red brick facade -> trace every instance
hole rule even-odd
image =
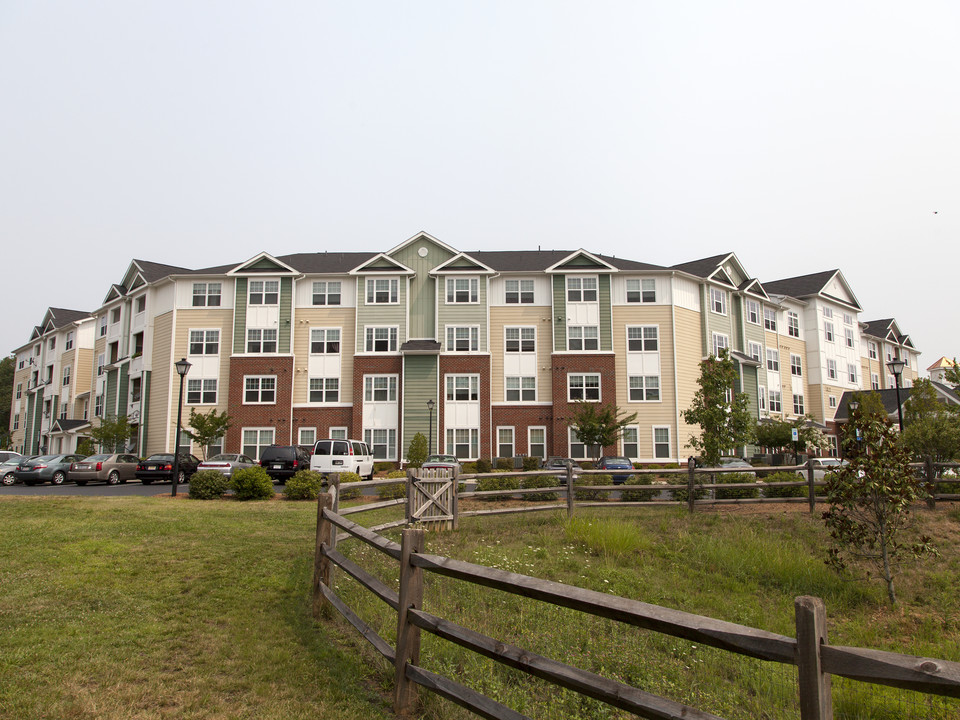
[[[446,453],[446,434],[444,430],[444,400],[446,396],[446,385],[445,374],[479,374],[480,436],[479,452],[481,458],[490,458],[493,454],[493,445],[491,436],[490,413],[491,390],[490,385],[490,357],[485,355],[440,355],[439,360],[439,372],[440,394],[438,405],[437,422],[439,443],[438,452]]]
[[[355,356],[353,373],[352,420],[349,437],[362,440],[363,428],[364,375],[398,375],[397,398],[398,408],[403,408],[403,356],[396,356]],[[398,454],[402,456],[403,452],[399,445],[402,434],[402,425],[403,419],[401,413],[398,422],[397,432]],[[341,400],[347,400],[342,393]]]
[[[275,428],[274,443],[282,445],[289,445],[296,441],[292,433],[292,406],[293,356],[235,356],[231,358],[227,413],[231,417],[232,427],[227,431],[224,441],[224,452],[242,452],[242,432],[244,427]],[[276,376],[275,404],[244,404],[246,376]]]
[[[357,439],[353,424],[353,409],[349,407],[295,407],[293,411],[293,433],[294,441],[298,441],[300,428],[316,428],[316,439],[330,438],[330,428],[337,427],[347,427],[347,438]]]
[[[616,404],[616,383],[615,354],[586,354],[582,355],[554,354],[552,360],[553,420],[553,435],[550,455],[567,456],[569,451],[568,442],[568,429],[573,412],[575,403],[568,400],[568,375],[579,373],[600,373],[600,403],[605,404]],[[606,454],[617,454],[618,450],[614,445],[603,449]]]
[[[524,405],[514,406],[497,406],[492,409],[493,423],[493,455],[499,456],[498,439],[496,435],[497,427],[510,426],[514,427],[515,454],[524,455],[530,455],[528,427],[544,427],[546,431],[546,442],[545,449],[548,456],[552,454],[554,429],[553,424],[553,407],[548,405],[532,406]]]

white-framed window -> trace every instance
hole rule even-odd
[[[446,375],[446,400],[450,402],[471,402],[478,401],[479,397],[479,375]]]
[[[769,411],[778,413],[781,412],[781,391],[770,390],[768,395],[769,399]]]
[[[566,280],[567,294],[567,298],[568,302],[596,302],[598,299],[598,281],[597,277],[587,277],[567,276]]]
[[[887,347],[886,354],[886,361],[889,362],[893,360],[894,359],[894,355],[892,349],[893,348]]]
[[[217,307],[221,305],[221,283],[217,282],[211,282],[209,283],[193,283],[192,292],[192,306],[197,307]]]
[[[763,349],[761,343],[752,342],[748,342],[748,355],[752,358],[758,362],[762,362],[763,353]]]
[[[145,312],[146,306],[146,295],[141,295],[136,298],[134,302],[135,306],[135,314],[141,314]]]
[[[19,422],[20,414],[15,412],[14,416],[12,429],[14,430],[18,430],[19,428]]]
[[[82,409],[81,418],[84,420],[88,420],[89,402],[86,398],[82,405]]]
[[[116,324],[120,322],[121,318],[121,307],[116,307],[112,309],[110,317],[110,324]],[[50,342],[50,348],[53,349],[55,342],[55,338],[52,338]]]
[[[333,427],[329,428],[329,439],[348,439],[348,428],[344,426],[345,427]]]
[[[104,374],[105,362],[105,354],[102,353],[98,355],[97,362],[97,376],[101,376]]]
[[[315,427],[302,427],[298,429],[298,445],[314,447],[317,438],[317,432]]]
[[[573,401],[583,400],[586,401],[600,401],[601,397],[600,374],[595,373],[589,374],[568,374],[568,400]]]
[[[853,323],[853,316],[847,313],[843,313],[843,320],[844,324],[848,325],[852,325]]]
[[[660,459],[669,458],[671,454],[670,426],[653,426],[654,457]]]
[[[752,324],[759,325],[761,313],[760,308],[760,303],[754,300],[747,299],[745,304],[746,310],[746,321]]]
[[[513,426],[502,426],[497,428],[497,457],[512,458],[515,454],[515,430]]]
[[[469,460],[475,459],[479,457],[479,429],[475,428],[448,428],[446,431],[446,454],[455,455],[458,459]]]
[[[802,394],[793,394],[793,410],[794,414],[800,416],[804,415],[804,398]]]
[[[854,332],[852,328],[845,328],[845,343],[846,347],[853,348],[854,346]]]
[[[398,279],[394,278],[368,278],[366,282],[366,304],[394,304],[398,303]]]
[[[568,350],[574,350],[587,351],[599,349],[599,328],[596,326],[568,326]]]
[[[588,446],[579,438],[578,428],[570,426],[568,430],[569,456],[571,459],[580,460],[590,459],[599,455],[599,449],[595,446]]]
[[[368,375],[364,377],[364,402],[389,402],[393,403],[397,401],[397,384],[398,380],[396,375]]]
[[[394,326],[381,327],[375,326],[365,326],[365,348],[367,352],[396,352],[398,340],[398,327]]]
[[[857,364],[848,364],[848,379],[850,383],[856,384],[858,381]]]
[[[473,304],[478,303],[478,278],[447,277],[446,282],[447,297],[445,301],[449,304]]]
[[[66,336],[65,345],[64,349],[69,350],[73,348],[74,342],[74,331],[69,331]]]
[[[825,318],[833,318],[833,309],[827,306],[824,306],[822,311]]]
[[[718,333],[713,333],[712,337],[713,343],[713,353],[714,357],[720,357],[721,349],[729,349],[729,339],[727,335]]]
[[[341,328],[311,328],[310,339],[310,354],[339,354],[341,347]]]
[[[716,288],[710,288],[711,310],[715,313],[723,315],[727,314],[726,306],[727,302],[727,295],[726,291]]]
[[[878,359],[877,345],[874,341],[868,341],[868,355],[870,359]]]
[[[106,336],[107,332],[107,317],[101,315],[99,325],[99,336],[102,337]],[[39,352],[35,353],[39,355]]]
[[[247,353],[277,353],[277,329],[273,328],[247,328]]]
[[[275,428],[242,428],[242,453],[256,460],[260,459],[261,450],[274,444]]]
[[[314,281],[312,284],[312,305],[317,306],[339,306],[341,303],[341,281]]]
[[[799,317],[797,313],[788,310],[787,317],[787,323],[788,335],[794,337],[799,338],[800,334]]]
[[[626,298],[628,303],[656,303],[656,283],[655,279],[649,278],[644,279],[638,278],[628,278],[626,281]]]
[[[876,373],[871,373],[871,386],[873,390],[879,390],[880,388],[879,375]]]
[[[837,397],[835,396],[829,396],[828,399],[828,405],[831,409],[835,409],[837,406]]]
[[[766,353],[766,363],[768,371],[779,372],[779,350],[767,348]]]
[[[827,342],[834,342],[834,327],[832,322],[824,322],[824,337]]]
[[[375,459],[380,460],[392,460],[396,458],[396,439],[397,431],[393,428],[369,428],[364,430],[364,440],[370,449]]]
[[[63,367],[62,374],[62,386],[69,386],[70,384],[72,370],[72,366],[67,365]]]
[[[803,376],[802,375],[802,359],[800,355],[791,354],[790,359],[791,375],[799,377]]]
[[[660,395],[659,376],[628,376],[629,394],[629,398],[631,402],[647,402],[660,400]]]
[[[532,457],[538,457],[546,460],[547,455],[546,427],[542,426],[532,426],[528,428],[528,455]]]
[[[276,376],[244,376],[244,404],[274,404],[276,401]]]
[[[104,395],[101,393],[95,397],[94,416],[97,417],[102,417],[104,410]]]
[[[217,402],[217,395],[218,383],[217,379],[193,379],[187,378],[187,394],[186,403],[192,405],[215,405]]]
[[[629,326],[626,328],[627,334],[627,348],[628,352],[657,352],[659,345],[658,341],[659,337],[659,331],[658,326]]]
[[[16,399],[20,399],[22,396],[22,383],[18,383],[16,386],[16,396],[15,394]]]
[[[249,305],[279,305],[279,280],[251,280],[249,284],[248,301]]]
[[[505,379],[505,400],[508,402],[536,402],[536,376],[507,376]]]
[[[767,397],[766,390],[765,386],[759,386],[758,391],[758,399],[759,409],[761,413],[765,413],[767,410]]]
[[[66,419],[68,410],[68,402],[62,402],[60,406],[59,419]]]
[[[777,313],[775,309],[771,308],[764,308],[763,314],[764,316],[764,328],[772,332],[777,332]]]
[[[505,302],[508,304],[533,304],[535,297],[535,282],[532,280],[505,280]]]
[[[446,352],[477,352],[479,349],[479,326],[446,326]]]
[[[536,327],[505,327],[505,352],[510,353],[536,353]]]
[[[638,439],[639,431],[638,426],[632,425],[630,426],[625,426],[622,431],[621,436],[622,454],[628,458],[639,458],[639,444]]]
[[[827,377],[830,379],[838,379],[836,361],[833,359],[827,359],[826,363],[827,367]]]
[[[188,355],[217,355],[219,352],[219,335],[220,331],[216,329],[189,329],[189,344]]]
[[[309,402],[314,403],[334,403],[339,402],[339,378],[309,378]]]

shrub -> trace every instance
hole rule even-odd
[[[508,458],[499,458],[496,465],[497,469],[501,471],[509,472],[514,470],[514,463],[512,459]]]
[[[760,496],[760,491],[759,487],[751,487],[749,488],[734,488],[730,489],[716,488],[716,499],[731,499],[756,498]],[[724,473],[717,476],[716,484],[752,483],[756,484],[756,477],[747,473]]]
[[[519,482],[517,477],[509,477],[494,473],[490,473],[488,476],[478,479],[476,487],[476,491],[504,490],[515,490],[519,488]],[[504,495],[496,495],[484,497],[485,500],[499,500],[508,499],[510,495],[506,494]]]
[[[386,479],[398,479],[403,478],[404,480],[407,476],[407,473],[403,470],[394,470],[386,474]]]
[[[230,479],[217,470],[204,470],[196,473],[190,478],[189,497],[193,499],[204,500],[219,499],[226,492],[230,485]]]
[[[316,500],[322,488],[323,482],[323,477],[321,473],[309,470],[300,470],[294,476],[289,479],[285,485],[283,492],[287,500]]]
[[[476,473],[483,474],[491,473],[493,469],[490,461],[482,458],[476,461]]]
[[[660,490],[652,488],[652,477],[648,475],[632,475],[625,481],[621,495],[621,500],[627,502],[651,501],[659,494]],[[649,489],[628,489],[628,487],[647,486]]]
[[[605,474],[595,475],[579,476],[575,478],[574,483],[575,488],[582,486],[605,485],[612,484],[612,476]],[[605,490],[574,489],[574,499],[587,501],[596,500],[606,500],[610,492]]]
[[[542,462],[541,458],[532,456],[523,457],[522,466],[523,471],[535,471],[540,469]]]
[[[343,483],[355,483],[359,484],[364,479],[356,473],[348,472],[339,475],[341,485],[340,494],[340,500],[352,500],[361,497],[361,491],[358,485],[343,487]]]
[[[396,499],[406,497],[406,482],[380,486],[377,489],[377,495],[381,500]],[[401,470],[395,470],[387,474],[386,478],[406,479],[406,472]]]
[[[536,476],[530,476],[522,478],[521,487],[524,489],[537,488],[556,487],[561,483],[556,477],[548,475],[540,475]],[[560,495],[556,492],[549,493],[542,493],[523,495],[522,499],[529,501],[556,501]]]
[[[476,463],[468,462],[461,465],[462,474],[475,474],[478,472]]]
[[[428,442],[426,436],[418,431],[413,437],[409,446],[407,456],[409,467],[420,467],[426,461],[428,454]]]
[[[590,470],[595,469],[593,461],[581,461],[579,464],[581,469],[586,470]]]
[[[234,470],[229,486],[234,490],[234,497],[240,501],[272,498],[275,494],[272,480],[265,470],[259,466]]]
[[[395,470],[396,468],[395,464],[391,462],[374,462],[374,469],[375,473],[387,473]]]
[[[705,498],[707,494],[707,490],[702,487],[702,476],[697,474],[694,489],[694,499],[699,500]],[[670,490],[670,496],[672,500],[683,502],[687,502],[689,497],[687,488],[678,490]],[[687,479],[683,476],[679,475],[668,476],[668,484],[677,485],[681,484]]]
[[[764,489],[764,497],[772,498],[806,497],[807,494],[806,487],[802,486],[792,487],[771,487],[769,486]],[[783,471],[765,477],[764,481],[768,483],[795,482],[805,479],[798,474]]]

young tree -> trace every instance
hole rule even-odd
[[[2,428],[5,435],[2,447],[7,448],[9,441],[10,414],[12,406],[13,384],[15,372],[14,357],[7,356],[0,360],[0,428]]]
[[[197,413],[191,408],[188,424],[192,430],[184,430],[187,436],[200,446],[204,461],[206,459],[207,447],[223,437],[231,425],[231,419],[226,412],[218,412],[214,409],[207,414]]]
[[[93,442],[99,446],[100,452],[119,452],[125,449],[126,442],[133,433],[126,415],[110,416],[102,418],[98,426],[94,427],[90,430],[90,436]]]
[[[910,395],[904,407],[904,423],[903,442],[915,457],[920,458],[931,456],[934,462],[948,462],[960,456],[960,416],[952,409],[939,400],[938,396],[930,381],[925,379],[916,379],[910,391]]]
[[[747,396],[737,391],[739,377],[734,361],[729,358],[726,349],[721,349],[719,357],[710,356],[700,363],[699,387],[689,408],[682,412],[685,423],[700,426],[701,433],[691,438],[689,446],[698,451],[707,466],[716,467],[725,451],[745,445],[753,439],[755,425],[747,406]]]
[[[849,559],[855,559],[877,570],[885,583],[890,603],[896,603],[894,577],[898,560],[906,553],[916,557],[934,551],[928,537],[909,538],[908,518],[911,505],[926,496],[923,480],[916,477],[909,465],[911,458],[899,434],[884,411],[865,410],[861,407],[851,412],[842,432],[843,450],[850,463],[828,476],[826,492],[830,509],[822,515],[835,545],[829,551],[828,562],[839,569],[845,567]]]
[[[616,445],[624,427],[636,421],[637,413],[626,415],[614,405],[602,405],[592,402],[578,401],[569,422],[569,426],[575,427],[579,439],[588,448],[588,452],[592,449],[594,453],[594,460],[598,460],[603,451],[603,447]]]
[[[957,357],[954,357],[952,366],[945,369],[944,378],[945,382],[951,386],[955,391],[960,389],[960,365],[958,365]]]
[[[428,447],[427,438],[423,434],[418,432],[414,436],[411,441],[407,454],[408,466],[418,468],[425,462],[428,454]]]

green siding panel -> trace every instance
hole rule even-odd
[[[283,277],[280,281],[279,331],[278,335],[279,339],[278,346],[279,352],[283,353],[287,353],[291,352],[291,326],[293,294],[292,285],[293,287],[292,278],[288,277]]]
[[[403,394],[404,416],[402,420],[402,446],[399,453],[405,458],[411,442],[417,431],[428,437],[429,447],[430,413],[426,403],[431,399],[436,403],[433,413],[433,437],[432,448],[435,452],[439,452],[438,437],[438,408],[442,399],[438,396],[438,355],[405,355],[404,359],[403,380]]]
[[[120,369],[118,390],[117,397],[118,406],[116,410],[116,415],[126,415],[129,395],[129,380],[128,365],[124,364]]]
[[[33,454],[34,446],[34,429],[36,425],[34,418],[34,414],[36,406],[36,396],[31,394],[27,396],[26,411],[24,417],[24,448],[23,455]]]
[[[599,315],[600,323],[600,349],[604,351],[612,351],[612,322],[611,299],[611,284],[610,275],[599,275],[598,282]]]
[[[554,321],[554,351],[560,351],[565,350],[567,345],[566,326],[567,321],[566,314],[566,290],[565,286],[566,280],[564,275],[553,275]]]
[[[235,310],[234,329],[234,342],[233,353],[238,354],[243,353],[245,349],[247,297],[247,278],[237,278],[236,282],[234,306]]]
[[[116,405],[118,386],[118,371],[115,369],[107,372],[105,392],[104,417],[108,418],[112,415],[116,415]]]
[[[274,271],[289,272],[288,269],[267,258],[261,258],[256,262],[245,267],[244,270],[267,271]]]
[[[488,350],[487,333],[487,287],[485,277],[480,277],[478,284],[478,303],[473,304],[463,303],[446,303],[446,290],[445,279],[441,279],[441,296],[438,315],[440,337],[437,338],[445,349],[446,345],[446,326],[479,326],[479,351],[483,352]]]
[[[148,421],[150,409],[150,389],[151,371],[144,371],[142,375],[140,427],[139,437],[136,452],[141,456],[146,457],[145,448],[146,438],[148,437],[149,425]]]
[[[407,339],[406,329],[407,303],[406,281],[404,277],[399,277],[398,288],[398,304],[366,304],[366,283],[367,277],[361,277],[358,290],[357,307],[357,325],[356,352],[365,352],[365,326],[398,326],[398,348]]]
[[[435,321],[437,300],[437,280],[429,275],[430,271],[453,257],[453,252],[425,237],[421,237],[418,241],[408,243],[390,256],[416,273],[410,280],[409,293],[409,326],[406,338],[411,339],[439,339]],[[423,258],[419,254],[420,247],[428,251]]]

